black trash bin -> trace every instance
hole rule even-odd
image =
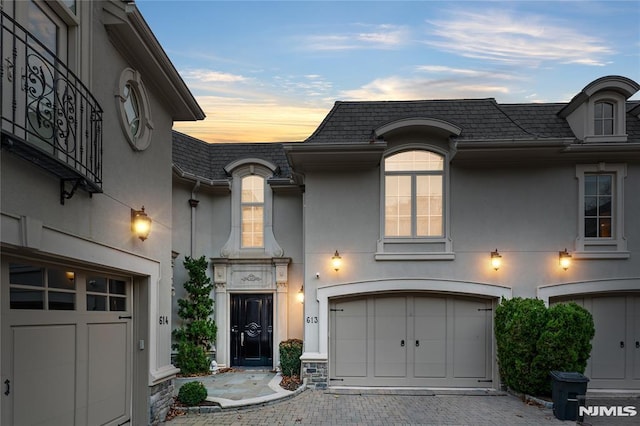
[[[569,372],[551,371],[552,383],[552,389],[553,411],[556,418],[560,420],[570,420],[574,421],[577,419],[579,402],[578,401],[578,396],[587,394],[587,384],[589,379],[582,374],[575,372]]]

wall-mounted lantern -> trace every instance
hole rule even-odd
[[[493,269],[497,271],[501,266],[501,263],[502,257],[498,251],[497,248],[496,250],[491,252],[490,256],[491,260],[491,264],[493,268]]]
[[[303,303],[304,301],[304,289],[302,285],[298,293],[297,294],[297,298],[298,302]]]
[[[569,267],[571,263],[571,254],[568,252],[566,248],[562,251],[559,251],[559,263],[561,267],[566,271]]]
[[[145,212],[144,205],[141,210],[137,210],[131,209],[131,225],[132,231],[139,239],[143,241],[147,239],[150,233],[152,220]]]
[[[331,259],[332,261],[332,266],[335,271],[339,271],[339,270],[341,267],[342,263],[342,259],[340,255],[339,254],[338,250],[336,250],[334,256],[333,255]]]

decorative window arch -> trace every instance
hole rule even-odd
[[[454,259],[449,234],[448,185],[449,187],[448,153],[438,147],[424,144],[408,144],[389,151],[384,157],[381,169],[381,234],[376,255],[376,260],[404,260]]]
[[[280,257],[284,254],[282,249],[277,242],[273,233],[273,194],[269,184],[269,179],[278,170],[277,166],[268,161],[255,158],[248,158],[230,162],[224,169],[232,177],[231,190],[231,229],[229,237],[221,252],[222,257],[233,258],[265,258]]]

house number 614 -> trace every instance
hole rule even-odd
[[[309,324],[314,323],[318,323],[318,317],[316,316],[307,316],[306,319],[306,323]]]
[[[168,317],[166,316],[159,316],[159,324],[162,325],[167,325],[169,324]]]

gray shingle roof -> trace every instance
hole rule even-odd
[[[368,141],[371,137],[373,130],[385,124],[405,118],[418,117],[439,119],[453,124],[463,129],[457,140],[492,139],[523,139],[535,137],[574,137],[566,121],[560,118],[556,114],[564,104],[498,104],[493,98],[488,99],[452,100],[360,102],[336,102],[332,110],[314,133],[304,143],[362,143]]]
[[[248,158],[257,158],[268,161],[279,167],[279,172],[276,177],[290,178],[292,174],[281,143],[268,143],[212,144],[199,140],[173,130],[173,163],[184,171],[200,177],[212,180],[224,179],[228,177],[223,167],[236,160]]]

